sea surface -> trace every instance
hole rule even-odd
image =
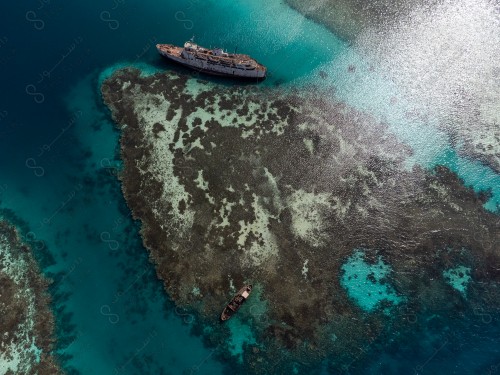
[[[117,67],[134,65],[148,72],[166,68],[184,70],[167,65],[159,58],[153,46],[157,43],[180,44],[192,37],[202,45],[217,46],[250,54],[268,67],[270,75],[260,86],[331,88],[337,98],[387,123],[390,130],[414,151],[407,168],[417,164],[429,169],[437,165],[446,165],[477,191],[489,191],[490,197],[484,208],[497,213],[500,202],[500,175],[487,164],[457,151],[456,145],[437,124],[440,111],[431,111],[425,120],[407,116],[408,111],[425,111],[428,103],[403,94],[407,80],[390,81],[377,56],[370,56],[370,37],[357,43],[343,41],[330,31],[289,8],[279,0],[230,1],[172,0],[40,1],[2,2],[0,6],[0,68],[1,73],[0,128],[0,207],[6,215],[30,228],[24,235],[33,243],[44,273],[52,279],[53,306],[58,324],[59,352],[64,367],[69,373],[97,374],[221,374],[228,370],[190,329],[196,317],[176,307],[164,291],[139,237],[139,223],[133,221],[121,193],[120,184],[116,177],[121,165],[118,152],[118,135],[100,98],[99,83]],[[421,342],[420,351],[414,353],[415,373],[470,373],[493,374],[500,370],[500,331],[497,318],[478,310],[475,320],[467,324],[450,321],[449,328],[459,330],[463,346],[457,351],[447,351],[446,344],[438,345],[428,332],[415,332],[404,352],[412,352],[412,342]],[[388,351],[366,361],[366,373],[383,372],[377,366],[382,359],[397,369],[404,357]],[[494,32],[499,25],[486,24],[478,29]],[[498,60],[485,59],[479,63],[498,65]],[[471,12],[476,10],[472,2],[464,2]],[[440,106],[439,95],[434,105]]]

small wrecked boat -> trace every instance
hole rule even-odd
[[[226,306],[221,314],[220,319],[223,321],[225,321],[232,317],[233,314],[237,311],[250,295],[252,289],[252,285],[247,285],[242,288],[239,291],[233,298]]]

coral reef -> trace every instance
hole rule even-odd
[[[101,85],[102,96],[121,132],[121,153],[124,165],[121,175],[123,193],[134,217],[142,222],[141,234],[168,292],[179,306],[194,310],[200,315],[200,330],[209,344],[217,347],[220,357],[235,358],[230,351],[237,352],[252,373],[284,372],[289,373],[297,366],[304,368],[330,355],[339,366],[364,356],[360,348],[390,335],[391,330],[404,330],[407,315],[400,312],[402,308],[417,315],[428,310],[448,311],[498,305],[499,297],[497,287],[500,280],[499,230],[496,216],[482,208],[487,196],[478,196],[450,171],[442,166],[430,172],[417,167],[406,171],[403,162],[412,151],[394,138],[382,124],[321,92],[265,89],[248,86],[224,87],[168,71],[145,77],[136,69],[121,69]],[[382,299],[367,313],[347,293],[342,281],[346,264],[360,248],[364,251],[363,262],[384,269],[377,277],[369,272],[365,276],[368,294],[371,282],[388,286],[373,290],[391,290],[391,298]],[[261,292],[232,318],[252,328],[244,344],[236,339],[229,325],[213,325],[233,292],[246,282],[252,282]],[[454,289],[442,272],[463,266],[470,269],[470,279],[464,292]]]
[[[0,314],[2,318],[0,322],[0,374],[57,374],[62,373],[57,360],[52,353],[55,345],[54,330],[54,320],[50,306],[50,298],[47,291],[48,281],[42,276],[29,247],[21,241],[18,231],[11,224],[0,218]]]

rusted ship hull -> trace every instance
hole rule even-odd
[[[235,78],[252,79],[265,79],[267,70],[263,65],[245,55],[228,55],[233,56],[247,58],[252,64],[248,67],[246,66],[240,67],[232,62],[233,59],[229,57],[215,56],[210,54],[211,51],[191,54],[185,52],[183,48],[168,44],[159,44],[156,46],[159,54],[170,60],[197,71],[213,75]]]
[[[223,321],[230,319],[238,310],[241,306],[246,300],[250,294],[252,289],[252,285],[247,285],[242,288],[239,291],[233,298],[226,306],[221,314],[220,319]]]

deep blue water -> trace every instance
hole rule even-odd
[[[200,339],[189,334],[192,315],[175,308],[164,292],[138,236],[138,225],[131,220],[116,179],[118,134],[113,128],[98,95],[99,74],[105,69],[118,63],[147,63],[155,67],[165,66],[153,49],[156,42],[182,43],[194,34],[201,44],[215,44],[247,52],[268,65],[271,75],[262,85],[289,84],[296,82],[321,82],[316,72],[324,66],[334,70],[327,85],[336,85],[339,97],[378,116],[375,108],[363,102],[360,94],[348,90],[352,82],[339,78],[341,70],[357,58],[348,53],[349,46],[322,27],[306,20],[277,1],[266,2],[269,13],[259,12],[260,1],[249,4],[238,1],[86,1],[44,1],[0,4],[1,99],[0,104],[0,207],[10,209],[30,226],[30,238],[38,239],[53,260],[44,264],[44,272],[55,280],[52,290],[63,347],[60,351],[66,368],[86,374],[189,373],[221,374],[225,366],[214,360],[212,349],[204,347]],[[407,346],[398,351],[378,353],[363,366],[367,373],[388,372],[379,365],[383,361],[399,371],[415,369],[415,373],[495,373],[500,365],[498,349],[500,333],[496,320],[485,324],[479,313],[470,324],[429,317],[429,331],[412,333]],[[500,177],[485,165],[462,158],[432,128],[427,134],[416,124],[418,131],[408,133],[398,128],[398,113],[388,115],[395,133],[416,148],[415,162],[430,167],[437,163],[447,165],[478,190],[492,189],[493,197],[487,207],[493,211],[500,200]],[[248,28],[253,30],[253,38],[246,37]]]

